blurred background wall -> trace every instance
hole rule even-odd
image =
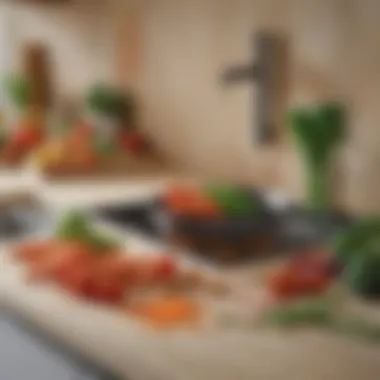
[[[380,211],[380,176],[376,175],[380,163],[380,32],[380,2],[375,0],[129,0],[88,1],[74,0],[70,5],[57,7],[16,6],[12,11],[12,57],[17,57],[17,51],[23,41],[31,38],[44,39],[51,47],[56,67],[58,90],[62,93],[78,93],[94,80],[105,79],[119,82],[138,91],[142,104],[142,120],[144,129],[149,131],[161,149],[174,159],[198,172],[282,189],[293,197],[302,197],[301,168],[298,157],[285,133],[275,144],[263,147],[255,145],[252,135],[252,86],[243,84],[227,89],[220,86],[218,79],[221,72],[231,65],[248,62],[251,57],[251,34],[263,27],[284,33],[291,48],[289,86],[286,102],[290,105],[302,104],[329,97],[338,97],[350,104],[350,137],[340,156],[336,195],[342,203],[357,211]]]
[[[377,173],[380,162],[380,65],[380,2],[376,0],[249,0],[193,1],[159,0],[127,6],[122,14],[140,14],[141,34],[139,86],[146,109],[146,125],[168,152],[188,166],[223,176],[280,188],[296,198],[302,194],[300,163],[296,153],[285,135],[278,143],[267,147],[254,146],[252,135],[252,102],[250,97],[251,85],[241,85],[228,89],[218,86],[218,75],[232,64],[248,62],[251,57],[251,34],[262,27],[285,33],[290,45],[290,74],[287,101],[289,105],[303,104],[316,100],[334,97],[344,100],[350,107],[350,136],[342,153],[335,178],[336,196],[340,202],[358,211],[380,211],[380,177]],[[120,43],[118,51],[122,59],[132,55]],[[128,65],[124,70],[119,68],[119,75],[128,82]],[[124,35],[128,34],[128,23],[124,23]]]
[[[113,3],[106,1],[75,0],[70,2],[54,5],[45,4],[40,5],[28,2],[6,2],[1,4],[0,13],[7,14],[7,32],[8,48],[7,52],[10,56],[9,65],[18,68],[24,44],[30,41],[43,41],[50,50],[57,89],[60,93],[79,93],[90,84],[97,80],[114,80],[115,57],[113,32],[114,28]]]

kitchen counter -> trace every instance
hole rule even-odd
[[[7,244],[2,244],[0,288],[0,300],[7,306],[79,352],[119,374],[123,379],[136,380],[228,380],[235,378],[241,380],[275,380],[279,379],[304,380],[376,380],[380,371],[380,348],[313,331],[282,333],[274,331],[257,331],[241,332],[237,331],[181,332],[162,333],[150,331],[121,313],[94,305],[89,305],[69,298],[57,289],[44,286],[30,286],[23,280],[22,269],[12,262],[7,255],[9,248]],[[7,190],[25,188],[32,189],[58,211],[76,205],[93,205],[106,201],[127,200],[134,202],[150,196],[160,189],[168,178],[162,178],[140,181],[131,179],[108,184],[91,182],[50,184],[44,183],[30,174],[26,173],[18,176],[4,175],[0,182],[7,182]],[[144,249],[155,249],[155,243],[132,233],[122,233],[132,247]],[[375,307],[367,312],[380,319],[380,309]],[[255,271],[259,277],[266,268],[256,267]]]

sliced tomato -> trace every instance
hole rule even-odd
[[[81,285],[76,293],[77,295],[96,301],[112,304],[120,303],[124,299],[125,293],[128,289],[123,282],[116,279],[107,278],[98,276],[93,272],[90,277],[87,277],[85,281]]]
[[[104,277],[115,279],[123,283],[127,286],[132,284],[136,281],[137,273],[136,260],[124,257],[120,254],[114,253],[100,259],[98,263],[98,272]]]
[[[55,244],[54,242],[50,241],[38,241],[36,242],[31,242],[25,243],[15,246],[13,250],[14,256],[17,260],[28,262],[32,262],[41,259],[45,255],[50,254]]]
[[[54,280],[58,280],[62,271],[69,271],[73,268],[80,265],[87,265],[92,258],[92,256],[83,244],[74,242],[58,242],[51,251],[50,254],[35,262],[31,263],[30,270],[31,278],[41,280],[45,279]]]
[[[75,295],[88,298],[90,295],[92,274],[90,266],[84,266],[80,266],[69,268],[68,267],[61,271],[58,278],[60,285],[66,290]]]

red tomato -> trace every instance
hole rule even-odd
[[[81,283],[79,288],[76,294],[83,297],[96,301],[113,304],[119,303],[123,300],[126,290],[128,289],[123,282],[117,279],[108,278],[103,276],[99,276],[96,272],[92,272],[90,277],[87,277],[84,282]]]
[[[300,271],[293,268],[286,267],[281,269],[269,278],[269,287],[272,293],[277,297],[281,299],[284,299],[313,294],[318,294],[326,290],[330,283],[330,281],[324,274],[318,273]]]
[[[56,243],[49,241],[37,241],[39,242],[24,243],[19,245],[14,248],[14,255],[16,259],[27,262],[32,262],[40,259],[48,253],[49,255],[55,244]]]
[[[136,279],[137,274],[137,270],[135,260],[128,258],[124,257],[120,254],[115,253],[100,259],[98,263],[98,272],[100,271],[102,275],[111,278],[115,279],[125,284],[126,286],[134,283]]]
[[[28,150],[33,148],[39,145],[43,142],[44,138],[44,132],[42,128],[32,127],[26,128],[28,127],[22,127],[15,132],[13,136],[11,136],[10,143],[12,145],[17,146],[23,149]]]
[[[50,254],[32,264],[30,268],[30,274],[32,279],[53,279],[57,280],[59,277],[62,271],[67,271],[79,265],[84,265],[88,263],[90,256],[85,246],[79,243],[59,243],[51,250]]]
[[[141,133],[137,132],[126,132],[121,134],[120,139],[121,146],[126,150],[132,153],[141,153],[145,151],[147,147],[147,142],[145,138]]]
[[[178,272],[178,268],[177,264],[173,258],[169,257],[161,257],[163,258],[156,259],[153,263],[153,273],[154,279],[160,282],[163,282],[168,281],[173,279],[174,277]]]
[[[221,212],[217,204],[204,194],[202,190],[194,187],[178,185],[170,188],[166,191],[163,197],[165,205],[173,212],[181,215],[202,218],[213,218],[221,216]]]
[[[291,297],[295,292],[297,288],[297,283],[296,285],[295,279],[291,272],[285,268],[281,268],[278,272],[274,273],[269,279],[269,288],[272,293],[277,297],[281,299]]]
[[[157,282],[156,268],[157,268],[156,261],[157,263],[157,258],[147,257],[143,257],[135,260],[134,266],[135,268],[135,279],[133,284],[139,286],[144,286],[151,285]]]
[[[92,284],[94,293],[95,299],[104,302],[113,304],[118,303],[122,301],[124,297],[126,289],[123,284],[115,280],[111,281],[101,281],[97,280]]]
[[[198,196],[193,198],[189,204],[186,213],[191,216],[203,218],[211,218],[220,217],[221,213],[217,205],[212,200],[208,198],[204,195],[199,194]]]
[[[91,268],[87,266],[81,265],[82,266],[70,267],[62,268],[58,275],[57,279],[60,285],[66,290],[75,295],[82,296],[88,296],[87,292],[90,284],[91,276]]]

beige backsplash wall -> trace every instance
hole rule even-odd
[[[7,30],[11,48],[11,64],[17,67],[20,63],[20,58],[23,45],[30,40],[43,41],[50,49],[56,83],[56,87],[60,94],[69,94],[78,95],[96,80],[115,80],[115,68],[114,7],[115,2],[107,2],[100,0],[74,0],[61,5],[38,5],[25,2],[18,2],[13,4],[9,2],[1,6],[6,8],[10,18],[9,26]]]
[[[138,23],[141,33],[134,39],[135,45],[130,51],[123,42],[119,44],[119,76],[127,85],[132,84],[139,90],[144,106],[144,125],[155,137],[160,146],[185,165],[201,172],[281,188],[295,196],[302,195],[301,170],[297,156],[290,144],[284,141],[269,147],[254,146],[252,136],[252,105],[249,86],[241,85],[228,89],[219,87],[218,74],[232,64],[247,61],[250,57],[251,33],[263,27],[285,32],[291,44],[291,66],[288,102],[293,105],[336,96],[345,99],[351,106],[351,128],[350,137],[340,157],[339,195],[341,202],[358,211],[380,210],[380,181],[376,171],[380,164],[380,77],[379,73],[380,63],[380,2],[376,0],[180,0],[158,0],[126,4],[120,20],[119,42],[130,33],[131,25],[127,20],[134,20],[132,28],[135,34]],[[136,71],[136,61],[141,63]]]

